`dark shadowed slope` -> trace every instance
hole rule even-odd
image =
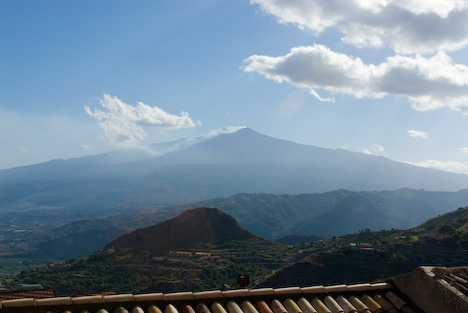
[[[107,247],[118,247],[133,251],[147,251],[156,255],[166,255],[170,250],[199,249],[210,248],[211,245],[218,244],[232,240],[242,240],[250,238],[255,238],[256,236],[243,229],[234,218],[217,209],[203,208],[188,210],[175,218],[166,221],[146,228],[138,229],[128,234],[122,236],[111,242]]]

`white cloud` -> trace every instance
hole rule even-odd
[[[458,149],[461,150],[459,151],[466,153],[468,153],[468,147],[463,147]]]
[[[376,152],[381,153],[385,151],[384,147],[381,146],[376,144],[373,144],[373,150]]]
[[[200,122],[194,122],[189,116],[187,112],[181,112],[180,116],[170,114],[155,106],[151,107],[139,101],[135,107],[125,103],[116,97],[113,97],[108,94],[104,94],[103,98],[100,100],[100,104],[106,111],[95,109],[93,112],[88,105],[84,108],[87,114],[99,121],[99,125],[104,132],[104,136],[114,145],[132,145],[143,139],[147,135],[142,127],[147,126],[163,129],[176,129],[194,127]]]
[[[324,99],[319,96],[316,90],[321,89],[333,93],[347,94],[360,98],[381,98],[390,95],[404,97],[409,101],[414,109],[422,111],[438,109],[444,107],[468,113],[468,67],[462,64],[453,64],[453,60],[442,51],[430,58],[417,55],[413,57],[400,56],[388,57],[385,62],[378,65],[366,64],[359,58],[355,58],[344,54],[335,52],[324,46],[316,44],[312,46],[295,47],[286,55],[275,57],[260,55],[253,55],[245,60],[242,69],[246,72],[255,72],[279,83],[286,82],[308,90],[321,101],[330,101],[330,98]]]
[[[424,131],[411,130],[407,130],[408,133],[410,137],[412,137],[426,139],[428,138],[428,133]]]
[[[85,150],[91,150],[95,148],[91,145],[81,144],[80,147]]]
[[[280,23],[295,25],[302,29],[309,29],[317,33],[329,28],[337,28],[343,35],[342,40],[355,46],[388,47],[399,53],[406,54],[456,50],[468,45],[468,2],[464,0],[315,0],[251,0],[251,4],[259,5],[262,10],[268,14],[276,16]]]
[[[384,147],[376,144],[373,144],[371,148],[370,149],[366,148],[365,148],[361,151],[365,154],[372,155],[377,155],[385,151]]]
[[[23,147],[20,147],[21,152],[25,154],[30,153],[30,152],[27,148]]]
[[[406,162],[406,163],[422,167],[432,168],[451,172],[468,174],[468,162],[461,162],[449,160],[448,161],[428,160],[420,162]]]

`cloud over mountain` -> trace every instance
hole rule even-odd
[[[99,125],[103,131],[105,138],[109,140],[111,144],[118,145],[124,145],[133,144],[145,138],[146,134],[143,127],[147,126],[162,129],[175,129],[195,127],[198,122],[194,122],[187,112],[181,112],[180,116],[170,114],[155,106],[150,106],[138,101],[136,106],[130,105],[117,98],[105,93],[103,97],[100,101],[100,105],[104,110],[94,109],[93,112],[89,106],[84,107],[87,114],[99,121]]]

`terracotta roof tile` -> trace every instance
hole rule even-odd
[[[212,291],[206,291],[193,293],[194,300],[195,299],[206,299],[221,298],[223,297],[223,293],[219,290],[216,290]]]
[[[327,292],[326,288],[323,286],[312,286],[308,287],[305,287],[301,288],[302,292],[305,294],[310,294],[325,293]]]
[[[179,307],[181,312],[182,313],[195,313],[195,311],[191,305],[187,304],[184,304]]]
[[[343,285],[326,286],[325,289],[328,293],[337,292],[342,292],[347,291],[348,287],[348,286],[343,284]]]
[[[150,313],[162,313],[161,309],[155,305],[151,305],[150,308],[149,306],[147,312]]]
[[[211,306],[211,309],[212,313],[227,313],[227,312],[223,306],[218,302],[214,302]]]
[[[397,311],[395,307],[392,304],[379,294],[375,294],[373,298],[382,308],[382,309],[388,313],[397,313]]]
[[[265,301],[261,300],[259,301],[257,301],[256,304],[259,312],[262,313],[273,313],[273,312],[268,305],[267,305]]]
[[[303,312],[297,304],[290,298],[287,298],[283,303],[284,306],[289,313],[303,313]]]
[[[250,294],[253,296],[257,296],[272,295],[274,294],[274,289],[272,288],[262,288],[258,289],[254,289],[250,290]]]
[[[393,286],[389,283],[387,282],[383,282],[381,283],[377,283],[371,284],[371,289],[376,290],[384,289],[388,289],[392,287]]]
[[[207,306],[203,303],[199,303],[196,307],[196,309],[197,313],[211,313],[211,312]]]
[[[193,300],[194,298],[194,296],[192,292],[181,292],[179,293],[173,293],[165,294],[165,297],[166,301],[170,301],[185,300]]]
[[[244,313],[237,303],[233,301],[229,301],[226,306],[229,313]]]
[[[198,292],[181,292],[164,294],[160,293],[140,294],[135,295],[129,294],[61,297],[44,299],[37,299],[31,298],[0,301],[0,313],[43,313],[47,312],[56,313],[63,313],[67,311],[75,313],[201,313],[366,313],[380,313],[423,312],[418,309],[414,310],[415,304],[400,290],[388,283],[380,283],[370,284],[323,286],[276,288],[268,288],[248,290],[244,289],[225,291],[218,290]]]
[[[25,307],[35,306],[35,299],[33,298],[25,298],[21,299],[5,300],[1,302],[3,308]]]
[[[259,313],[255,307],[250,301],[244,300],[241,304],[241,306],[244,312],[247,313]]]
[[[238,289],[236,290],[222,291],[223,298],[224,297],[228,298],[239,297],[247,297],[251,295],[249,289]]]
[[[313,308],[314,307],[317,311],[319,313],[331,313],[331,312],[328,308],[320,299],[316,298],[315,297],[312,301]]]
[[[104,303],[104,300],[103,296],[97,295],[95,296],[90,296],[76,297],[71,297],[73,304],[91,304]]]
[[[164,313],[179,313],[175,306],[171,304],[169,304],[167,305],[166,306],[164,310]]]
[[[303,312],[304,313],[317,313],[316,309],[314,308],[306,298],[302,297],[297,301],[298,306],[300,307]]]
[[[160,301],[165,300],[164,294],[162,293],[150,293],[148,294],[141,294],[135,295],[133,296],[135,301],[137,302],[144,301]],[[149,312],[152,313],[156,313],[154,312]]]
[[[120,306],[116,308],[113,312],[114,313],[129,313],[127,309],[124,307]]]
[[[365,284],[361,284],[351,285],[347,287],[347,290],[353,292],[361,291],[365,290],[369,290],[371,288],[371,284],[369,283],[363,283]]]
[[[274,289],[274,291],[275,295],[294,294],[302,294],[302,291],[300,287],[289,287],[287,288],[280,288]]]
[[[330,296],[326,296],[324,299],[324,302],[325,304],[332,313],[343,313],[344,311],[334,299]]]
[[[132,313],[145,313],[143,309],[139,306],[135,306],[132,310]]]
[[[341,307],[343,308],[344,312],[345,313],[354,313],[358,312],[356,308],[344,297],[340,295],[341,296],[338,296],[336,300]]]
[[[72,303],[72,299],[69,297],[55,297],[57,298],[52,298],[38,299],[35,301],[35,305],[39,307],[40,306],[46,306],[65,305],[71,305]]]
[[[109,295],[103,296],[104,302],[108,303],[125,302],[132,302],[134,301],[134,297],[133,294],[120,294],[116,295]]]
[[[361,297],[362,301],[366,304],[371,311],[371,312],[376,313],[384,313],[381,306],[373,299],[368,295],[366,294]]]
[[[357,297],[355,296],[351,296],[349,299],[353,306],[357,309],[359,313],[371,313],[371,312],[367,306]]]

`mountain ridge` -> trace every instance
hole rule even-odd
[[[453,191],[468,188],[468,175],[450,173],[396,162],[383,157],[372,156],[340,149],[330,149],[296,143],[264,135],[244,127],[236,132],[224,133],[217,136],[196,139],[194,143],[187,139],[181,150],[172,151],[168,146],[181,145],[177,142],[167,143],[166,153],[155,157],[147,156],[131,161],[126,157],[120,158],[126,162],[102,162],[116,154],[67,160],[58,160],[31,166],[0,171],[0,211],[24,208],[26,203],[31,210],[37,207],[74,208],[91,212],[109,210],[118,207],[129,212],[152,205],[164,206],[196,202],[221,197],[227,197],[241,192],[252,193],[293,194],[326,192],[331,190],[346,189],[353,191],[394,190],[401,188]]]

